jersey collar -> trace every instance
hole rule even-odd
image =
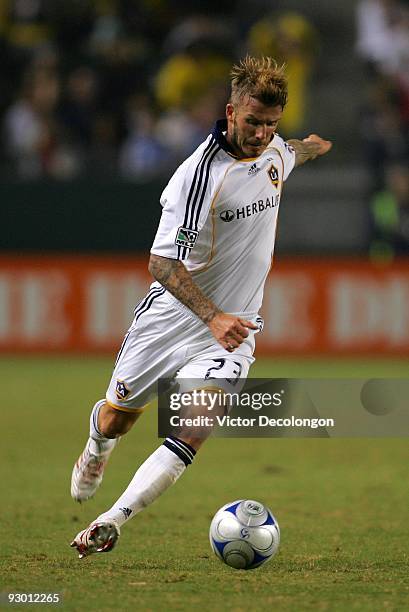
[[[227,132],[227,119],[219,119],[215,124],[212,131],[212,135],[219,146],[228,154],[238,160],[238,156],[234,152],[232,148],[228,142],[223,132]]]

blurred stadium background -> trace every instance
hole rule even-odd
[[[409,5],[405,0],[347,0],[334,6],[326,1],[242,0],[213,1],[121,0],[1,0],[0,5],[1,84],[0,115],[1,126],[0,349],[3,353],[114,353],[129,322],[133,306],[145,292],[149,282],[145,264],[160,213],[159,195],[175,167],[205,138],[215,119],[223,115],[228,93],[226,86],[230,65],[247,53],[271,55],[287,64],[290,81],[290,101],[279,132],[285,137],[302,137],[313,131],[334,141],[332,154],[293,173],[284,191],[274,269],[267,285],[264,309],[266,327],[258,347],[259,355],[377,355],[407,357],[409,353],[408,277],[409,225],[408,123],[409,119]]]

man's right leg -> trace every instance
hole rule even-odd
[[[112,451],[119,441],[120,437],[129,431],[143,410],[136,410],[132,412],[124,412],[113,408],[107,404],[105,400],[100,400],[94,405],[90,418],[90,435],[84,450],[78,459],[72,471],[71,488],[71,494],[74,499],[79,502],[85,501],[94,495],[102,480],[105,467]]]

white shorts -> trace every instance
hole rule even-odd
[[[232,391],[236,380],[246,378],[251,364],[254,362],[255,331],[249,329],[249,335],[232,354],[217,343],[205,324],[159,285],[154,283],[147,295],[136,307],[134,321],[125,336],[119,352],[106,396],[108,404],[120,410],[133,412],[138,411],[148,404],[157,393],[158,378],[173,379],[184,386],[183,391],[213,387],[217,386],[214,379],[223,379],[225,389],[225,380],[232,381]],[[262,327],[262,319],[256,314],[249,316],[249,313],[231,313],[251,320]],[[200,380],[200,385],[191,382]]]

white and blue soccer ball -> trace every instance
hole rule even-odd
[[[212,549],[218,558],[231,567],[245,570],[257,568],[272,558],[278,551],[280,540],[280,530],[277,522],[271,511],[265,505],[253,500],[237,500],[225,505],[217,511],[211,523],[209,535]]]

